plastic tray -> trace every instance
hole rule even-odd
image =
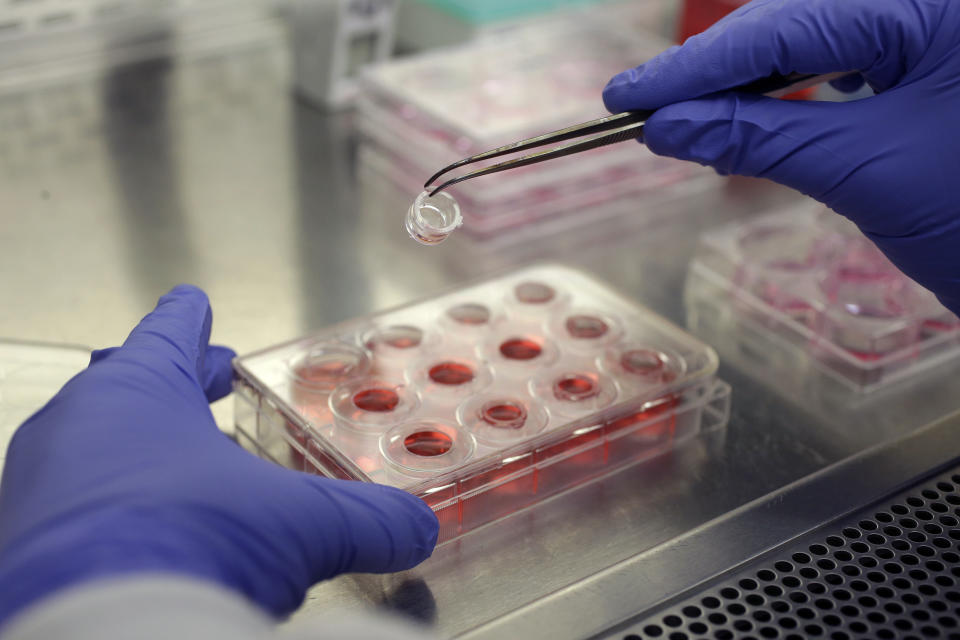
[[[356,123],[365,140],[402,172],[416,177],[414,189],[440,167],[467,156],[534,135],[605,115],[600,97],[603,86],[612,75],[652,57],[670,43],[652,35],[643,36],[614,29],[608,22],[585,19],[556,19],[535,29],[520,29],[485,38],[467,46],[428,53],[382,65],[365,74]],[[450,190],[477,219],[536,208],[541,211],[575,207],[588,208],[590,204],[706,173],[703,168],[654,155],[641,145],[623,143],[534,166],[472,180]],[[571,199],[588,199],[586,204],[570,205]]]
[[[823,207],[807,205],[765,216],[748,223],[732,224],[704,234],[689,274],[686,293],[688,307],[696,317],[704,315],[734,323],[747,323],[777,336],[784,345],[792,368],[808,365],[857,392],[869,392],[920,373],[960,354],[960,321],[927,291],[897,270],[852,224]]]
[[[402,488],[425,499],[440,517],[442,542],[520,510],[555,494],[670,449],[706,429],[726,425],[730,388],[715,377],[717,358],[712,348],[582,273],[557,265],[539,265],[402,308],[342,324],[326,331],[235,360],[237,436],[245,446],[286,466],[331,477],[377,482]]]
[[[402,118],[410,126],[447,145],[455,152],[479,152],[496,145],[577,122],[579,118],[604,115],[600,94],[610,76],[638,64],[666,48],[670,43],[654,35],[643,37],[617,30],[605,21],[578,18],[546,20],[538,28],[517,29],[489,36],[467,45],[428,52],[378,66],[363,74],[370,100]]]

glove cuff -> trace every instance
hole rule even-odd
[[[220,584],[252,597],[218,560],[216,550],[218,546],[212,535],[198,527],[167,526],[169,518],[159,518],[154,514],[112,508],[90,513],[69,522],[58,522],[49,528],[35,527],[0,548],[0,605],[0,629],[14,616],[31,605],[64,589],[94,580],[145,573],[177,574]]]

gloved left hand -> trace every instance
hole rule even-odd
[[[10,446],[0,490],[0,626],[21,609],[59,589],[91,579],[144,572],[183,574],[226,585],[278,616],[295,610],[312,583],[346,571],[379,572],[407,569],[429,556],[437,539],[437,520],[428,506],[408,493],[380,485],[332,480],[287,470],[255,457],[233,443],[217,429],[207,403],[230,392],[232,350],[208,345],[212,315],[204,292],[183,285],[168,293],[132,332],[122,347],[94,353],[89,368],[70,381],[48,404],[19,428]]]

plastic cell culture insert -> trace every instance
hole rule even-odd
[[[717,361],[714,351],[685,332],[578,271],[555,265],[541,265],[474,285],[420,303],[338,325],[320,333],[235,360],[237,434],[245,446],[286,466],[331,477],[384,483],[407,490],[427,501],[439,516],[443,541],[532,505],[545,498],[670,449],[706,429],[726,425],[730,388],[715,377]]]
[[[908,377],[960,354],[960,321],[929,292],[905,276],[849,222],[825,208],[806,205],[796,209],[775,213],[747,223],[732,224],[704,235],[689,275],[687,291],[688,305],[714,318],[727,317],[730,322],[744,324],[778,337],[792,355],[790,367],[812,366],[854,390],[869,391]]]

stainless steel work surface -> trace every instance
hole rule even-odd
[[[411,195],[396,191],[360,163],[349,113],[327,115],[297,102],[290,94],[282,44],[269,43],[187,61],[144,63],[95,79],[80,79],[0,98],[0,337],[104,346],[118,343],[163,292],[177,282],[193,282],[208,290],[214,309],[214,338],[244,353],[356,315],[416,299],[521,262],[547,258],[586,268],[679,324],[683,324],[682,288],[686,267],[701,229],[796,199],[794,194],[759,182],[739,181],[702,191],[678,202],[641,201],[635,216],[623,224],[533,240],[497,250],[477,249],[458,237],[431,249],[414,244],[400,228]],[[506,617],[558,593],[576,594],[563,600],[567,615],[532,617],[544,637],[577,637],[629,616],[628,600],[602,591],[609,582],[590,579],[757,498],[867,448],[933,422],[960,405],[956,366],[912,389],[901,389],[852,409],[814,405],[777,386],[775,377],[722,363],[720,375],[733,385],[733,414],[728,430],[442,547],[422,567],[390,577],[345,576],[314,588],[296,619],[374,604],[400,610],[432,624],[442,634],[496,635],[495,627],[480,627]],[[640,592],[672,577],[653,573],[630,587]],[[728,553],[742,542],[733,538],[712,541],[715,553]],[[229,429],[230,405],[219,405],[216,416]],[[657,225],[640,224],[650,210],[660,214]],[[677,566],[671,576],[678,581],[688,568]]]
[[[960,574],[957,484],[960,480],[956,445],[960,414],[954,414],[932,426],[850,458],[675,541],[650,556],[599,577],[608,589],[629,580],[630,572],[658,570],[675,589],[678,581],[669,571],[680,562],[694,569],[682,578],[695,586],[679,597],[657,603],[668,592],[661,588],[633,594],[630,604],[639,614],[595,638],[642,640],[650,638],[779,638],[794,640],[811,637],[882,639],[933,637],[957,638],[957,578]],[[735,553],[701,554],[697,563],[681,561],[677,556],[692,556],[707,543],[733,536],[741,541]],[[562,613],[564,604],[560,595],[544,605]],[[803,526],[821,521],[825,523],[804,533]],[[515,637],[522,634],[515,623],[511,631]]]

